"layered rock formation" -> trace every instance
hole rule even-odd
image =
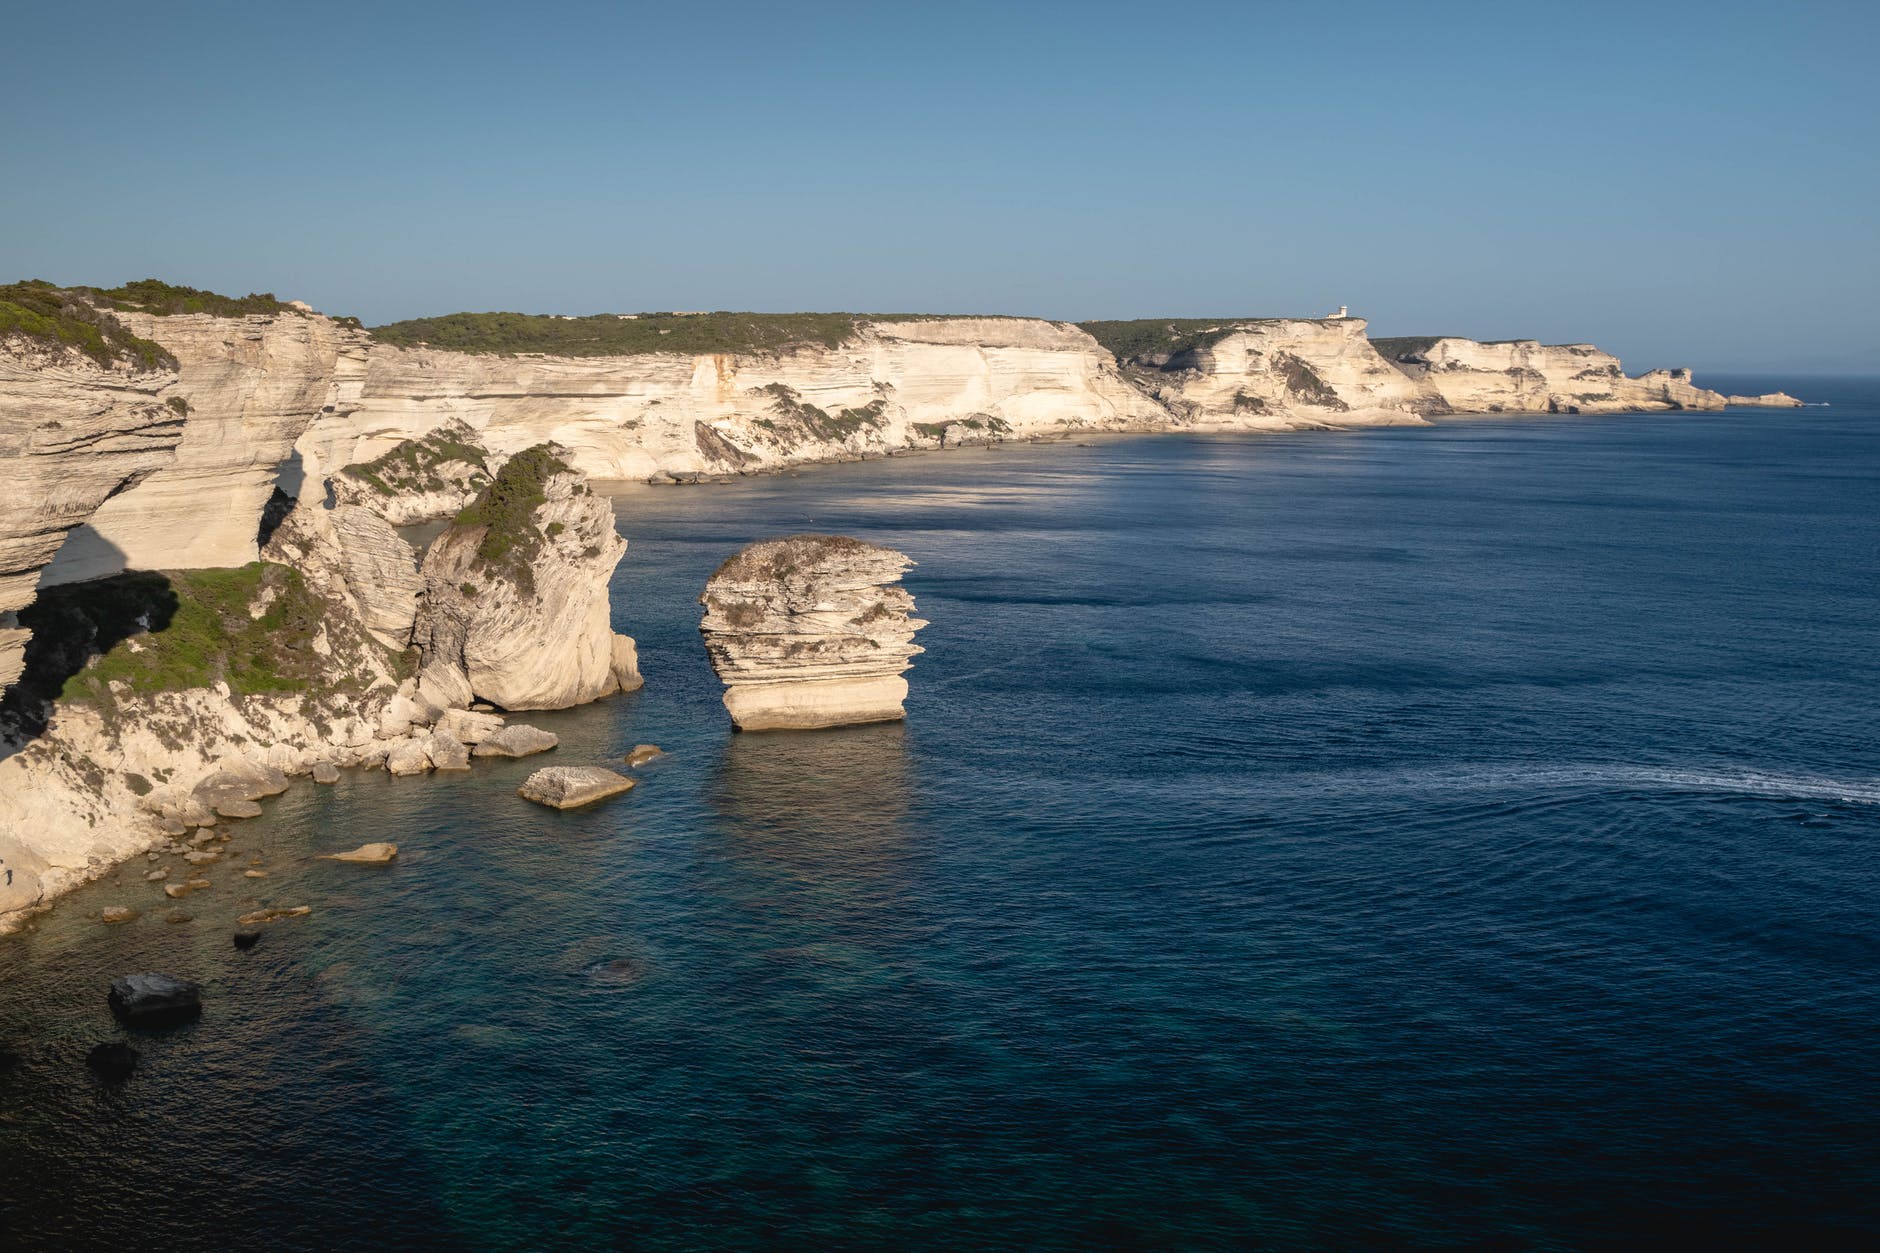
[[[423,561],[424,603],[417,636],[425,658],[420,689],[442,704],[467,704],[472,697],[511,710],[562,708],[640,686],[631,640],[619,644],[611,626],[607,583],[627,546],[615,529],[613,511],[564,460],[565,449],[544,446],[517,453],[449,529],[434,539]]]
[[[843,536],[802,535],[753,543],[725,562],[711,577],[700,599],[706,610],[700,627],[714,671],[728,687],[723,701],[739,729],[805,729],[901,719],[909,686],[902,676],[921,649],[913,644],[914,633],[926,623],[913,618],[914,598],[897,583],[913,562],[899,552]]]
[[[54,559],[72,530],[93,516],[111,497],[132,489],[170,461],[185,431],[182,404],[167,404],[162,397],[176,384],[177,372],[166,366],[151,368],[129,359],[101,362],[72,349],[13,336],[0,340],[0,694],[20,676],[28,634],[16,616],[31,603],[45,567]]]
[[[1171,343],[1131,354],[1122,362],[1129,374],[1175,415],[1194,422],[1245,429],[1282,429],[1416,423],[1435,406],[1413,380],[1381,358],[1372,347],[1363,318],[1264,319],[1229,322],[1169,336]]]
[[[128,311],[115,315],[136,334],[160,344],[179,362],[179,373],[159,388],[160,399],[177,401],[189,416],[173,458],[129,490],[117,494],[69,538],[44,579],[47,585],[100,577],[129,569],[233,568],[259,559],[259,518],[299,437],[321,412],[342,413],[363,378],[368,338],[362,331],[314,314],[295,311],[228,318],[205,313],[162,316]]]
[[[1788,408],[1803,407],[1803,402],[1787,393],[1779,391],[1753,396],[1733,395],[1727,396],[1726,405],[1733,407]]]
[[[493,469],[490,455],[467,426],[455,419],[419,437],[399,442],[369,462],[344,466],[328,479],[335,498],[341,505],[355,505],[372,510],[394,525],[402,526],[451,516],[469,505],[491,481]]]
[[[1456,413],[1595,413],[1645,410],[1720,409],[1727,402],[1721,394],[1696,387],[1688,369],[1657,370],[1627,378],[1617,358],[1589,344],[1544,345],[1532,340],[1481,342],[1453,337],[1374,340],[1381,354],[1420,386],[1428,404],[1437,411]]]
[[[375,345],[357,403],[322,416],[297,446],[309,468],[374,462],[400,443],[461,422],[497,458],[549,440],[566,448],[571,466],[596,479],[688,478],[940,446],[951,424],[965,432],[1022,437],[1094,429],[1149,429],[1168,424],[1169,414],[1122,377],[1108,351],[1077,327],[1028,319],[980,318],[864,323],[852,339],[834,347],[815,345],[770,352],[605,357],[497,356]]]

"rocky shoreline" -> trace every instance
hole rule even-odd
[[[94,294],[27,285],[35,300],[64,300],[81,346],[12,334],[0,343],[0,924],[2,931],[72,887],[153,848],[187,857],[203,830],[253,814],[294,775],[330,782],[342,767],[382,768],[399,775],[467,770],[473,757],[539,752],[553,741],[497,712],[563,708],[639,686],[636,646],[613,629],[607,582],[627,547],[589,478],[685,484],[932,450],[1148,431],[1297,429],[1421,423],[1437,413],[1594,412],[1796,404],[1787,396],[1728,397],[1698,388],[1685,370],[1626,377],[1617,360],[1589,345],[1369,339],[1362,318],[1074,325],[1019,318],[857,319],[846,339],[744,352],[575,357],[480,354],[378,342],[354,322],[255,297],[234,314],[123,309]],[[917,621],[897,580],[906,558],[835,537],[794,537],[823,545],[790,565],[801,587],[760,587],[737,573],[765,556],[754,547],[727,564],[706,592],[705,638],[735,723],[750,730],[899,717]],[[419,554],[397,528],[443,518],[451,523]],[[537,789],[552,799],[586,794],[563,780]]]

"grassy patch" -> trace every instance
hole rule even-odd
[[[261,561],[237,569],[161,573],[135,572],[100,580],[45,589],[19,618],[35,632],[28,648],[27,672],[8,700],[14,719],[30,719],[51,700],[92,706],[111,716],[122,699],[208,687],[223,681],[235,696],[336,692],[351,700],[364,693],[373,678],[331,647],[325,657],[315,651],[314,642],[334,620],[332,607],[308,587],[297,570]]]
[[[43,281],[31,280],[0,287],[0,340],[15,335],[45,346],[73,348],[104,367],[125,363],[142,370],[175,369],[176,358],[158,343],[135,336],[111,314],[95,307],[86,289],[62,289]]]

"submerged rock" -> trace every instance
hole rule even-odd
[[[250,950],[259,942],[262,933],[257,930],[243,929],[235,932],[232,937],[234,946],[239,950]]]
[[[519,758],[554,749],[559,743],[558,736],[523,723],[502,728],[477,744],[473,755],[479,757],[502,757]]]
[[[157,1025],[190,1020],[200,1015],[200,986],[195,982],[156,972],[125,975],[112,982],[107,998],[113,1011],[124,1023],[136,1025]]]
[[[127,1043],[115,1041],[96,1045],[87,1053],[86,1064],[100,1079],[108,1083],[121,1083],[128,1079],[135,1069],[139,1056],[138,1052]]]
[[[242,915],[237,920],[239,926],[246,928],[288,918],[307,916],[312,912],[310,907],[302,905],[293,907],[277,907],[258,909]]]
[[[926,623],[912,617],[913,597],[895,584],[914,562],[899,552],[843,536],[801,535],[753,543],[725,562],[711,577],[700,599],[706,610],[701,628],[713,668],[728,688],[723,700],[737,727],[748,730],[816,728],[901,719],[908,687],[902,673],[922,650],[913,643],[914,633]]]
[[[320,859],[362,864],[387,864],[395,858],[398,852],[397,844],[376,842],[365,844],[351,851],[322,855]]]
[[[135,920],[140,914],[137,910],[129,907],[119,906],[113,906],[102,909],[100,917],[102,921],[108,924],[125,923]]]
[[[634,781],[606,768],[591,767],[551,767],[536,771],[529,777],[518,791],[519,796],[546,806],[563,810],[579,807],[631,790],[635,785]]]
[[[625,764],[631,767],[637,767],[663,755],[663,750],[653,744],[642,744],[636,746],[625,755]]]

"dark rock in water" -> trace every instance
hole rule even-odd
[[[619,958],[594,963],[584,969],[583,973],[596,983],[613,986],[623,986],[638,982],[645,977],[648,968],[644,962],[630,958]]]
[[[245,929],[234,932],[233,939],[234,946],[241,951],[251,949],[258,943],[262,933],[257,930]]]
[[[124,976],[112,981],[109,1002],[115,1014],[127,1024],[151,1026],[190,1021],[200,1016],[200,988],[197,983],[165,974],[152,972]]]
[[[23,1059],[20,1054],[4,1047],[0,1047],[0,1074],[4,1074],[17,1069],[23,1064]]]
[[[135,1049],[123,1042],[107,1042],[94,1047],[87,1053],[86,1064],[100,1079],[108,1083],[121,1083],[128,1079],[135,1068],[139,1055]]]

